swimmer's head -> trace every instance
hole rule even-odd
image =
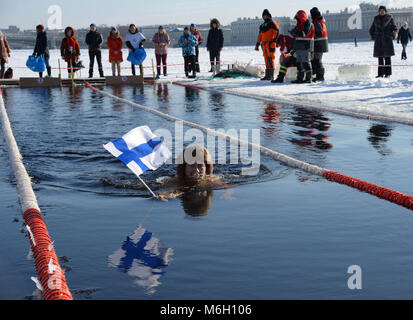
[[[202,146],[190,146],[185,149],[182,154],[178,161],[177,173],[178,177],[188,182],[195,182],[204,179],[208,176],[213,174],[213,162],[212,158],[210,154],[206,148]]]

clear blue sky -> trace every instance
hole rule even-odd
[[[251,0],[133,0],[114,0],[110,1],[104,0],[21,0],[0,0],[0,28],[6,28],[10,25],[16,25],[21,28],[26,29],[33,28],[40,23],[46,25],[49,17],[48,7],[52,5],[59,5],[62,9],[62,26],[71,25],[75,27],[87,27],[91,23],[111,25],[134,23],[139,26],[175,23],[182,24],[199,23],[208,23],[210,18],[217,17],[223,24],[227,24],[239,17],[251,17],[260,16],[264,8],[268,8],[273,16],[288,16],[293,17],[295,12],[302,8],[308,11],[315,5],[322,11],[328,10],[337,11],[346,7],[357,5],[362,0],[341,0],[337,1],[325,0],[308,1],[304,0],[275,1]],[[409,3],[413,0],[391,0],[395,2]],[[374,3],[389,2],[373,0]]]

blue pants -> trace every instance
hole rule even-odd
[[[405,56],[406,55],[406,51],[407,43],[402,43],[402,55]]]

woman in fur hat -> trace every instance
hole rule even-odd
[[[369,31],[372,40],[374,40],[374,57],[377,57],[379,66],[378,69],[378,77],[390,77],[392,73],[391,64],[391,57],[395,55],[393,41],[396,37],[397,33],[397,28],[394,22],[392,15],[388,14],[385,6],[379,6],[379,14],[375,17],[373,22]]]

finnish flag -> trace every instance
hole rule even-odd
[[[105,149],[121,161],[133,172],[138,176],[148,170],[155,170],[164,164],[171,156],[171,152],[165,145],[160,138],[154,135],[148,126],[141,126],[130,131],[121,138],[108,143],[103,146]]]

